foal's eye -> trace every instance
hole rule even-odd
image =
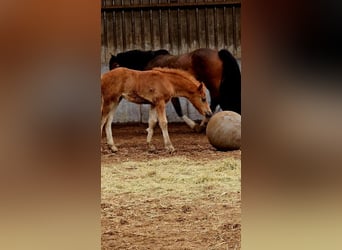
[[[206,102],[206,98],[204,97],[202,97],[202,102]]]

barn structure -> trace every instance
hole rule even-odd
[[[241,0],[121,0],[102,0],[101,11],[101,73],[108,71],[108,64],[111,54],[116,54],[124,51],[136,49],[143,50],[149,50],[166,49],[172,54],[176,55],[192,51],[198,48],[227,49],[239,60],[241,56]],[[116,113],[114,122],[147,122],[149,105],[139,105],[122,101]],[[201,117],[191,104],[184,99],[181,101],[184,113],[193,119],[201,119]],[[171,104],[167,104],[167,113],[169,122],[183,121],[176,114]]]

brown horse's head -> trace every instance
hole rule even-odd
[[[197,88],[195,92],[189,99],[194,106],[199,112],[199,113],[203,115],[207,118],[209,118],[212,116],[212,112],[208,103],[207,98],[206,92],[207,90],[204,84],[201,82],[199,86]]]

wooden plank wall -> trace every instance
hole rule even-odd
[[[134,49],[147,50],[167,49],[172,54],[176,55],[188,52],[203,47],[218,49],[224,48],[229,50],[238,60],[241,56],[241,0],[224,0],[226,1],[214,0],[102,0],[101,17],[101,71],[102,73],[108,70],[108,63],[111,54],[115,54],[125,51]],[[124,102],[120,104],[114,122],[147,122],[148,108],[144,105],[137,105]],[[182,103],[184,112],[194,119],[199,119],[200,117],[190,104],[184,100]],[[169,104],[167,110],[169,121],[180,121],[172,108]]]

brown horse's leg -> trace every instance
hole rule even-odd
[[[186,124],[192,129],[195,129],[196,131],[196,124],[198,127],[198,124],[197,124],[187,116],[183,114],[181,107],[180,101],[178,97],[175,97],[171,99],[171,101],[173,105],[178,116],[183,119]]]
[[[167,151],[171,153],[175,151],[175,150],[170,140],[168,132],[167,123],[166,113],[165,108],[165,103],[163,102],[161,102],[156,105],[156,109],[159,123],[160,128],[161,128],[164,140],[164,144]]]
[[[111,126],[114,118],[114,114],[119,103],[114,103],[112,109],[109,110],[106,126],[105,128],[106,132],[107,144],[108,144],[113,152],[119,151],[118,150],[116,146],[115,146],[112,134],[112,130]]]
[[[157,114],[155,106],[153,106],[151,105],[149,113],[149,118],[148,123],[149,125],[147,129],[146,130],[148,133],[147,138],[147,142],[149,149],[150,152],[152,152],[156,149],[155,148],[151,143],[152,137],[154,132],[154,128],[157,122]]]

